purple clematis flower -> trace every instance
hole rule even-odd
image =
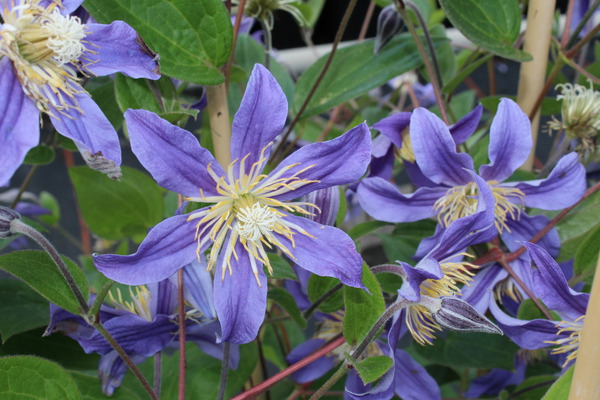
[[[319,212],[314,205],[291,201],[315,190],[352,182],[364,175],[370,156],[370,134],[366,124],[361,124],[335,140],[305,146],[288,157],[268,175],[261,173],[269,157],[273,140],[283,128],[287,113],[286,97],[273,77],[263,66],[255,65],[239,110],[234,117],[231,142],[231,163],[225,171],[208,151],[200,146],[193,135],[144,110],[128,110],[125,114],[133,151],[161,186],[186,196],[189,201],[212,204],[191,213],[167,219],[152,229],[135,254],[129,256],[107,255],[95,256],[95,265],[108,278],[128,284],[160,281],[185,265],[212,246],[208,256],[208,270],[218,267],[215,276],[215,303],[223,331],[223,340],[235,343],[245,343],[254,339],[264,318],[267,288],[263,265],[271,270],[267,255],[268,248],[278,248],[302,268],[319,275],[336,277],[346,285],[362,288],[361,277],[362,260],[352,240],[341,230],[320,224],[291,213],[310,214],[306,207]]]
[[[533,268],[533,290],[549,309],[556,312],[562,320],[561,322],[542,319],[526,321],[508,316],[498,307],[494,301],[490,301],[490,310],[505,333],[516,343],[523,348],[531,350],[556,345],[560,346],[551,353],[566,355],[563,367],[568,365],[576,358],[580,334],[583,327],[583,322],[590,294],[577,292],[570,288],[563,272],[554,259],[540,246],[529,243],[525,243],[534,264],[538,268]]]
[[[159,79],[157,56],[149,50],[130,26],[119,20],[109,25],[97,24],[82,24],[80,18],[70,15],[84,0],[51,1],[47,0],[0,0],[0,11],[3,21],[0,25],[0,96],[0,107],[3,117],[0,123],[0,186],[5,185],[22,162],[27,152],[39,142],[39,112],[47,114],[56,130],[61,134],[73,140],[90,165],[104,161],[113,167],[114,177],[118,177],[121,154],[117,133],[102,112],[81,85],[78,73],[88,76],[102,76],[120,72],[134,78]]]
[[[100,319],[106,328],[132,359],[136,363],[141,363],[148,357],[166,349],[178,349],[177,296],[177,281],[171,277],[158,283],[150,284],[146,287],[138,287],[131,303],[116,302],[117,308],[102,305],[100,312]],[[185,269],[185,297],[192,307],[188,309],[186,315],[192,318],[186,320],[186,340],[195,342],[206,354],[221,359],[223,354],[222,344],[216,343],[220,330],[212,300],[212,277],[199,265],[188,265]],[[128,367],[104,338],[80,317],[51,304],[51,320],[45,335],[59,331],[78,341],[86,353],[100,353],[99,372],[103,393],[110,396],[120,384]],[[231,368],[236,368],[239,357],[239,349],[233,346],[230,361]]]
[[[374,218],[390,222],[409,222],[437,216],[441,226],[446,229],[451,222],[475,212],[480,194],[474,179],[474,161],[468,154],[456,152],[456,143],[446,125],[437,117],[426,109],[419,108],[413,112],[410,122],[410,137],[421,179],[415,182],[419,187],[414,193],[404,194],[388,181],[377,177],[364,179],[358,187],[357,194],[363,209]],[[521,213],[520,205],[550,210],[555,210],[570,206],[580,199],[585,190],[585,172],[575,153],[564,156],[546,179],[526,182],[504,182],[528,157],[532,145],[529,119],[511,99],[502,99],[490,130],[489,164],[480,166],[479,173],[491,190],[495,200],[495,225],[498,232],[506,231],[510,220],[518,220]]]

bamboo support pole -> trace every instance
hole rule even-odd
[[[580,336],[580,340],[573,377],[570,390],[569,400],[595,400],[600,399],[600,379],[599,375],[600,369],[600,262],[600,253],[597,265],[584,323],[583,329]]]
[[[527,27],[524,39],[524,51],[532,55],[534,60],[521,64],[517,97],[517,103],[526,114],[530,114],[540,93],[543,89],[545,81],[548,54],[555,7],[555,0],[530,0],[527,17]],[[539,110],[531,120],[533,145],[530,156],[521,169],[529,171],[533,169],[540,115]]]
[[[214,156],[225,170],[231,161],[230,151],[231,135],[231,125],[228,108],[227,99],[227,91],[225,83],[219,85],[206,87],[208,104],[207,108],[209,115],[210,125],[214,151]]]

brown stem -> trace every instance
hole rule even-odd
[[[366,35],[375,7],[376,4],[374,0],[370,0],[372,1],[370,2],[359,34],[358,41],[361,42],[363,41]]]
[[[560,45],[561,45],[561,48],[565,48],[567,45],[569,38],[569,32],[570,32],[573,13],[574,8],[576,1],[574,0],[570,0],[568,6],[566,15],[566,19]]]
[[[238,10],[234,24],[233,31],[233,36],[231,53],[224,68],[225,82],[225,86],[228,87],[231,66],[233,61],[235,50],[237,43],[238,36],[242,18],[244,13],[243,13],[245,6],[246,0],[239,0]],[[230,10],[230,0],[228,0],[228,10]]]
[[[178,395],[179,400],[185,400],[185,381],[186,363],[185,328],[186,320],[185,322],[184,295],[184,280],[183,269],[180,269],[177,276],[178,280],[178,314],[179,336],[179,348],[180,352],[179,357],[179,378]]]

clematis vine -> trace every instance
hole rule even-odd
[[[557,313],[561,320],[557,321],[538,319],[527,321],[511,317],[502,311],[495,302],[490,301],[490,310],[507,336],[524,349],[531,350],[555,346],[551,353],[563,355],[563,367],[567,367],[575,360],[589,297],[589,293],[579,293],[569,287],[563,271],[552,257],[541,247],[531,243],[525,243],[534,265],[533,270],[533,290],[549,309]]]
[[[82,86],[80,74],[84,76],[102,76],[120,72],[134,78],[158,79],[158,56],[150,51],[133,29],[121,20],[107,25],[93,23],[85,24],[77,17],[70,14],[80,6],[83,0],[0,0],[0,11],[3,22],[0,27],[0,106],[3,116],[0,127],[0,186],[5,185],[22,162],[27,152],[39,142],[39,112],[48,115],[54,127],[60,134],[73,140],[88,163],[93,167],[109,170],[109,176],[117,179],[120,175],[121,154],[117,133],[103,113]]]
[[[117,298],[112,298],[114,306],[102,306],[99,315],[100,320],[135,363],[141,363],[147,358],[161,351],[178,348],[177,297],[177,287],[176,280],[171,277],[160,282],[139,287],[131,294],[132,302],[124,302],[119,291]],[[186,310],[186,340],[194,342],[207,354],[216,358],[222,358],[223,354],[222,344],[217,344],[216,339],[220,332],[212,299],[211,275],[197,262],[185,267],[185,297],[189,305]],[[106,340],[80,317],[51,304],[51,320],[45,334],[61,332],[78,341],[86,353],[99,353],[101,357],[99,363],[99,375],[101,380],[103,393],[109,396],[119,387],[128,367]],[[236,369],[239,356],[238,348],[234,347],[230,359],[230,366]]]
[[[283,92],[271,74],[262,65],[255,65],[240,107],[234,118],[231,142],[231,164],[224,169],[193,135],[144,110],[128,110],[125,115],[134,153],[159,184],[165,188],[181,194],[190,202],[202,203],[203,207],[188,214],[169,218],[152,229],[135,254],[127,256],[101,255],[94,257],[97,268],[109,278],[127,284],[138,284],[160,281],[208,250],[208,269],[215,272],[215,304],[223,332],[222,340],[234,343],[245,343],[254,339],[263,320],[266,306],[267,284],[263,267],[272,272],[267,252],[277,248],[302,268],[319,275],[336,277],[345,285],[362,288],[361,277],[362,260],[350,238],[337,228],[322,225],[294,214],[307,215],[321,211],[315,206],[302,201],[292,201],[315,190],[353,182],[364,174],[370,158],[370,132],[364,123],[334,140],[305,146],[293,153],[268,174],[262,173],[271,152],[272,141],[282,130],[287,116],[287,103]]]
[[[388,181],[377,177],[365,178],[356,190],[362,208],[374,218],[390,222],[409,222],[437,216],[440,224],[435,238],[440,236],[442,230],[458,219],[473,214],[482,195],[474,179],[474,162],[470,155],[456,151],[456,144],[447,126],[437,117],[426,109],[420,108],[413,112],[410,121],[410,139],[419,171],[419,180],[415,182],[419,187],[414,193],[404,194]],[[580,199],[585,190],[585,170],[577,159],[577,154],[571,153],[563,157],[546,179],[523,182],[505,182],[528,157],[532,145],[529,119],[511,99],[502,99],[490,130],[489,164],[479,167],[479,175],[491,190],[495,201],[495,226],[498,233],[509,231],[510,220],[520,220],[522,206],[553,210],[570,206]],[[426,239],[423,248],[431,245]],[[420,249],[418,256],[427,252]]]

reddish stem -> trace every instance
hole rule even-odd
[[[232,48],[230,56],[225,66],[224,70],[225,80],[228,86],[230,70],[233,61],[235,49],[236,47],[239,30],[241,24],[241,20],[243,16],[243,12],[245,7],[246,0],[240,0],[238,5],[238,9],[235,20],[234,24],[233,35]],[[228,3],[229,7],[228,6],[229,11],[231,9],[230,3]]]
[[[75,208],[80,228],[81,247],[85,255],[90,255],[92,252],[91,240],[89,231],[86,223],[82,216],[81,212],[74,187],[71,185],[74,198],[75,198]],[[75,166],[75,162],[74,160],[73,153],[67,150],[63,151],[64,160],[65,164],[68,169]]]
[[[231,400],[249,400],[254,399],[282,380],[293,373],[315,361],[341,345],[345,342],[344,337],[340,337],[328,343],[315,352],[264,381],[258,385],[235,397]]]
[[[185,326],[184,291],[184,280],[183,269],[179,269],[177,277],[178,279],[178,314],[179,336],[179,348],[180,352],[179,359],[179,400],[185,400],[185,379],[186,365]]]

